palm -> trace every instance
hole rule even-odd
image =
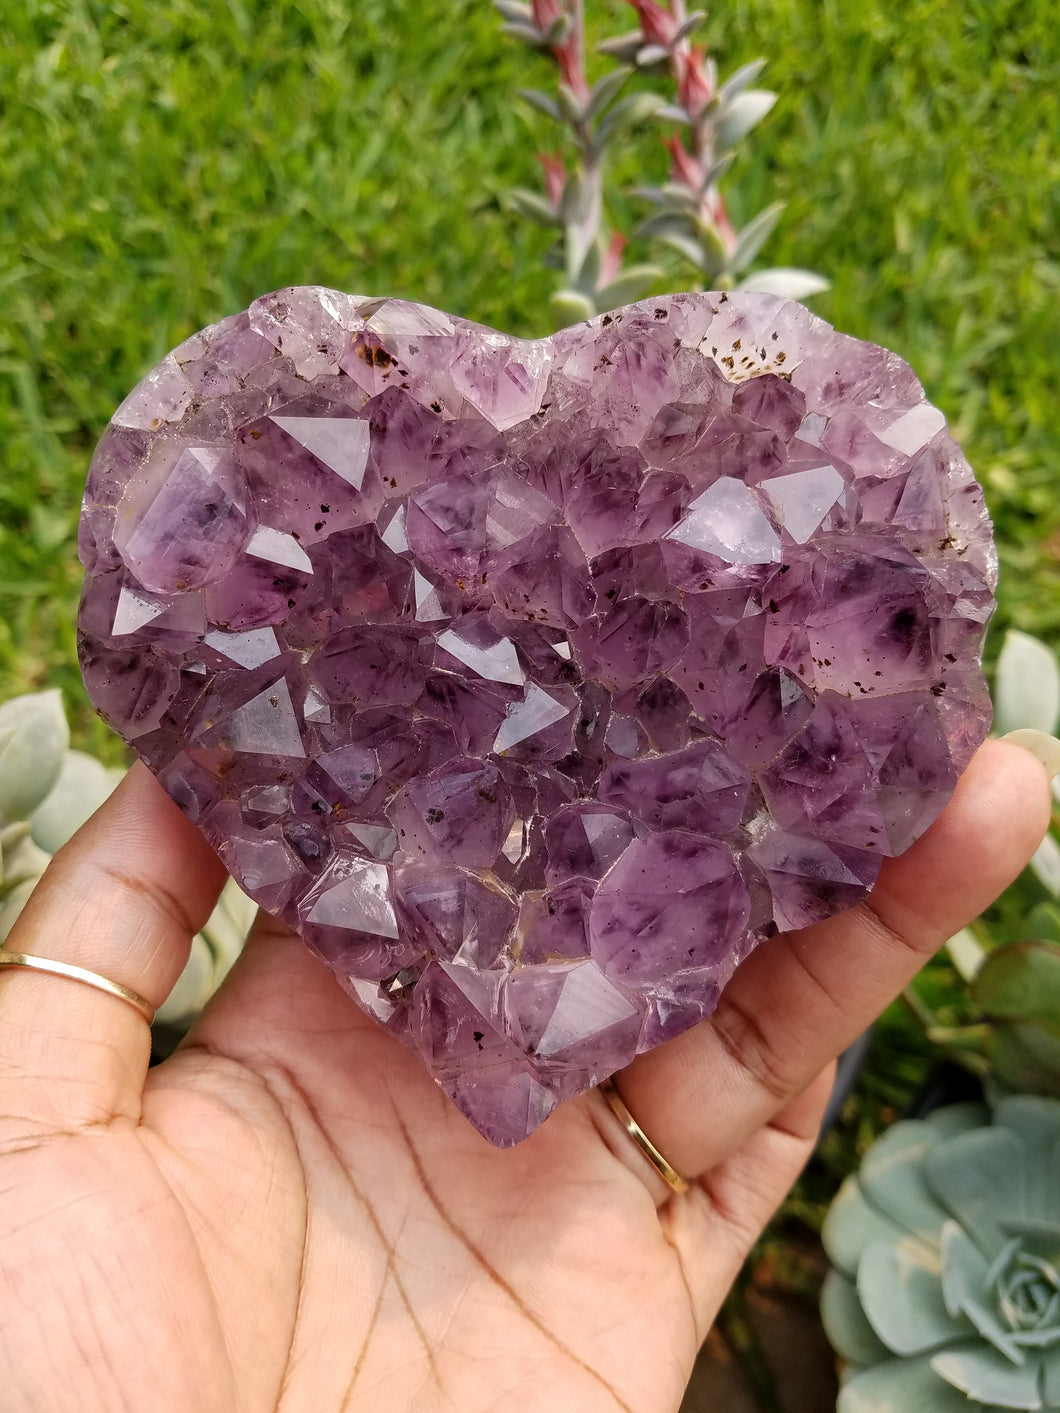
[[[200,1027],[196,1040],[148,1077],[141,1126],[122,1125],[65,1142],[27,1150],[18,1189],[23,1204],[30,1196],[65,1255],[47,1276],[90,1314],[98,1341],[109,1344],[104,1366],[141,1407],[217,1410],[484,1409],[501,1405],[507,1391],[526,1409],[652,1409],[677,1406],[700,1338],[678,1250],[663,1238],[653,1202],[641,1182],[611,1156],[585,1103],[569,1105],[535,1140],[507,1153],[494,1150],[471,1130],[406,1051],[367,1021],[350,1026],[352,1007],[298,943],[269,939]],[[93,1195],[70,1208],[67,1198],[91,1162]],[[89,1393],[82,1384],[67,1393],[72,1408],[84,1409]],[[61,1364],[51,1409],[64,1407]]]

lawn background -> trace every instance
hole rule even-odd
[[[120,747],[88,709],[75,663],[74,622],[80,576],[74,546],[79,497],[92,447],[124,393],[176,342],[269,289],[304,282],[422,300],[523,335],[546,334],[551,276],[539,264],[548,234],[521,222],[503,204],[506,187],[540,183],[534,153],[558,142],[547,120],[512,99],[514,87],[551,81],[546,63],[504,37],[488,0],[65,0],[19,0],[0,15],[0,697],[51,684],[64,688],[78,744],[120,760]],[[761,54],[780,101],[746,145],[726,186],[738,222],[779,196],[789,208],[761,263],[809,266],[834,281],[812,306],[844,331],[888,345],[911,361],[978,468],[997,525],[1003,576],[991,652],[1010,624],[1060,641],[1060,421],[1058,299],[1060,292],[1060,51],[1053,0],[891,0],[742,0],[716,4],[702,33],[726,72]],[[909,1093],[927,1051],[893,1011],[882,1027],[862,1098],[818,1188],[803,1185],[788,1211],[812,1221],[834,1175]],[[652,127],[620,156],[616,184],[662,179],[666,156]],[[617,0],[587,3],[596,38],[629,28],[632,12]],[[946,1005],[946,973],[927,978],[929,998]],[[612,214],[627,224],[637,213],[618,192]]]
[[[86,707],[75,664],[73,622],[80,575],[73,548],[78,502],[90,451],[123,394],[179,339],[274,287],[305,282],[420,299],[517,333],[547,333],[549,276],[539,264],[547,233],[521,223],[502,203],[506,186],[539,183],[534,153],[557,142],[548,120],[512,100],[515,86],[551,80],[546,63],[504,37],[488,0],[154,0],[20,0],[0,20],[0,697],[53,682],[66,690],[80,744],[114,750]],[[703,34],[725,71],[762,53],[780,101],[747,144],[727,186],[742,220],[779,195],[790,205],[763,263],[804,265],[829,275],[835,287],[813,306],[843,330],[887,344],[910,360],[966,445],[997,521],[1003,568],[999,627],[1013,622],[1054,639],[1060,634],[1058,472],[1060,49],[1051,0],[928,0],[883,4],[833,0],[747,0],[715,6]],[[618,162],[618,183],[663,176],[666,157],[652,128]],[[589,0],[597,36],[627,28],[633,11],[616,0]]]

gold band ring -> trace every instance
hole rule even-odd
[[[22,967],[43,973],[65,977],[88,985],[124,1001],[134,1007],[150,1026],[154,1020],[155,1010],[145,999],[132,989],[89,970],[70,964],[32,955],[0,949],[0,966]]]
[[[644,1155],[671,1189],[678,1194],[686,1192],[690,1186],[688,1180],[679,1173],[656,1147],[640,1127],[624,1103],[612,1079],[608,1078],[597,1087],[627,1132]]]

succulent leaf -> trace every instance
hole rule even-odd
[[[759,75],[765,67],[767,61],[763,58],[759,58],[748,63],[735,70],[724,82],[719,89],[718,96],[720,100],[724,102],[733,98],[746,89]]]
[[[507,201],[519,214],[544,226],[557,227],[560,223],[558,215],[546,198],[539,194],[523,188],[514,188],[507,193]]]
[[[538,109],[554,120],[560,122],[564,121],[564,115],[558,104],[551,96],[539,90],[527,88],[516,89],[516,96]]]
[[[1010,1090],[1060,1099],[1060,1022],[1029,1020],[996,1023],[988,1039],[987,1052],[997,1076]]]
[[[686,186],[680,183],[669,181],[664,183],[661,189],[669,205],[673,208],[684,211],[693,216],[699,210],[699,201],[696,193]]]
[[[0,944],[5,941],[38,881],[37,877],[30,877],[15,885],[0,898]]]
[[[1060,1410],[1060,1346],[1056,1346],[1045,1354],[1042,1363],[1042,1391],[1045,1408],[1049,1410]]]
[[[865,1195],[877,1208],[909,1232],[918,1235],[930,1245],[937,1246],[941,1227],[948,1214],[939,1204],[929,1188],[924,1168],[924,1161],[928,1153],[942,1140],[938,1130],[925,1121],[909,1120],[897,1124],[885,1132],[867,1153],[861,1167],[860,1180]]]
[[[849,1362],[862,1366],[873,1364],[889,1358],[891,1353],[879,1339],[866,1317],[854,1283],[837,1271],[832,1271],[826,1278],[821,1293],[821,1318],[829,1340],[840,1356]]]
[[[585,194],[585,184],[581,174],[576,171],[570,174],[564,188],[560,203],[560,215],[563,221],[569,224],[578,222],[584,214]]]
[[[909,1356],[937,1349],[972,1332],[968,1319],[950,1314],[943,1297],[940,1259],[937,1251],[929,1251],[920,1241],[904,1239],[894,1245],[878,1242],[869,1246],[863,1255],[858,1268],[857,1291],[868,1321],[884,1345],[895,1354]]]
[[[903,1228],[881,1213],[866,1199],[856,1175],[851,1175],[843,1183],[826,1216],[822,1231],[822,1241],[830,1260],[837,1269],[851,1278],[855,1278],[861,1256],[870,1244],[877,1241],[897,1242],[906,1234]]]
[[[909,1359],[892,1359],[863,1370],[842,1387],[837,1404],[837,1413],[973,1413],[965,1396],[943,1380],[932,1367],[930,1355]]]
[[[494,6],[499,11],[503,18],[513,22],[532,23],[532,7],[521,0],[494,0]]]
[[[621,34],[604,40],[597,44],[597,52],[616,58],[619,62],[630,65],[635,62],[635,58],[643,43],[642,32],[638,29]]]
[[[661,241],[676,251],[698,270],[705,273],[708,267],[707,256],[699,242],[689,236],[675,232],[668,232],[658,237]]]
[[[1010,1333],[1003,1325],[989,1305],[971,1295],[963,1303],[963,1310],[981,1336],[996,1350],[1012,1363],[1022,1365],[1026,1359],[1020,1345],[1021,1341]]]
[[[1042,884],[1054,897],[1060,897],[1060,844],[1051,833],[1047,833],[1032,857],[1029,866]]]
[[[621,100],[601,119],[596,131],[596,147],[599,151],[620,128],[634,126],[652,116],[660,105],[661,101],[657,95],[646,93],[635,93]]]
[[[1023,1150],[1013,1134],[993,1126],[986,1126],[960,1135],[939,1145],[926,1159],[925,1170],[933,1194],[973,1237],[989,1259],[1004,1245],[1004,1238],[997,1226],[998,1219],[1025,1217]]]
[[[535,47],[542,47],[544,43],[544,38],[539,30],[534,25],[520,22],[510,22],[501,25],[501,32],[508,37],[521,41]]]
[[[1002,739],[1018,745],[1036,757],[1045,768],[1055,791],[1057,777],[1060,773],[1060,739],[1053,735],[1031,728],[1021,728],[1006,734]]]
[[[938,1352],[931,1359],[932,1368],[950,1384],[970,1398],[986,1404],[995,1404],[1007,1409],[1038,1410],[1043,1407],[1039,1387],[1039,1369],[1037,1363],[1029,1361],[1021,1366],[1014,1365],[1000,1353],[982,1341]]]
[[[121,773],[108,770],[98,759],[79,751],[71,750],[65,754],[57,781],[45,799],[32,815],[30,821],[33,837],[39,846],[50,854],[56,853],[103,803],[114,790]]]
[[[1048,941],[1060,944],[1060,907],[1050,901],[1036,905],[1027,916],[1024,927],[1027,936],[1035,940]]]
[[[636,54],[636,62],[639,67],[645,68],[664,63],[669,59],[669,51],[666,46],[658,44],[648,44],[639,48]]]
[[[942,1227],[942,1291],[945,1304],[950,1315],[956,1317],[968,1302],[976,1300],[985,1286],[990,1267],[989,1262],[977,1244],[973,1242],[957,1221],[951,1219]]]
[[[553,315],[561,327],[574,324],[592,318],[596,313],[595,301],[576,290],[562,288],[551,297],[550,305]]]
[[[977,1102],[968,1101],[945,1106],[927,1115],[923,1121],[931,1126],[944,1139],[954,1137],[961,1133],[979,1128],[990,1122],[991,1112],[987,1105]]]
[[[928,1192],[949,1212],[923,1240],[885,1235],[861,1251],[855,1285],[841,1272],[829,1277],[821,1311],[827,1333],[852,1365],[839,1396],[839,1413],[947,1413],[972,1407],[986,1413],[1007,1409],[1040,1409],[1060,1413],[1060,1116],[1060,1101],[1019,1095],[999,1102],[986,1122],[973,1127],[982,1110],[965,1105],[938,1111],[929,1121],[899,1124],[875,1144],[863,1161],[862,1187],[869,1169],[880,1184],[890,1172],[923,1219],[928,1209],[906,1170],[912,1160],[924,1170]],[[856,1298],[876,1338],[898,1358],[883,1357],[865,1337],[851,1298]],[[850,1184],[835,1201],[840,1210],[852,1205]],[[825,1239],[835,1221],[829,1213]]]
[[[994,1123],[1015,1134],[1025,1153],[1025,1177],[1027,1182],[1025,1208],[1030,1217],[1060,1223],[1060,1105],[1050,1099],[1027,1095],[1020,1095],[1004,1099],[996,1106]]]
[[[740,289],[774,294],[787,299],[800,300],[825,291],[831,287],[830,281],[810,271],[793,268],[771,268],[754,273],[740,282]]]
[[[1041,1247],[1048,1252],[1060,1252],[1060,1219],[1052,1221],[1035,1218],[1008,1219],[999,1224],[1006,1236],[1024,1238],[1031,1247]],[[1058,1153],[1052,1169],[1053,1178],[1060,1176],[1060,1153]],[[1056,1337],[1060,1341],[1060,1331]]]
[[[970,928],[963,928],[946,942],[946,949],[955,968],[964,981],[971,982],[977,974],[988,954],[987,948],[981,943]]]
[[[649,202],[654,205],[666,205],[670,202],[664,187],[636,186],[628,189],[627,194],[632,197]]]
[[[1027,940],[1006,944],[992,952],[977,975],[973,989],[973,996],[978,1006],[990,1016],[996,1018],[1056,1020],[1060,1015],[1060,944],[1047,941]]]
[[[653,214],[638,225],[634,233],[638,237],[646,238],[653,237],[665,237],[673,235],[689,237],[690,229],[690,222],[687,214],[667,209]]]
[[[597,308],[602,311],[614,308],[633,301],[646,294],[650,289],[662,276],[663,272],[659,267],[645,264],[629,267],[596,294]]]
[[[756,215],[740,232],[730,263],[732,269],[737,272],[743,271],[756,257],[772,233],[785,207],[784,202],[775,202]]]
[[[1032,728],[1051,734],[1055,732],[1060,716],[1060,671],[1055,654],[1039,639],[1017,630],[1010,630],[1006,635],[998,661],[994,688],[995,730],[1002,735],[1019,728]]]
[[[585,115],[585,109],[583,103],[567,84],[560,82],[557,87],[557,100],[563,121],[573,125],[582,121]]]
[[[698,10],[690,13],[677,29],[674,36],[675,43],[685,38],[695,31],[703,22],[706,18],[707,12],[702,10]]]
[[[597,117],[617,95],[625,83],[629,75],[626,69],[616,68],[602,77],[591,89],[590,96],[585,112],[586,119],[592,120]]]
[[[69,745],[69,732],[59,690],[53,690],[19,696],[0,704],[0,822],[26,819],[42,803],[58,779],[63,759]]]
[[[50,855],[40,849],[31,837],[28,826],[24,823],[19,826],[8,826],[4,831],[4,842],[2,854],[2,877],[0,881],[0,898],[7,903],[16,891],[27,883],[31,890],[50,862]]]
[[[737,95],[725,104],[718,128],[718,143],[723,148],[732,147],[751,131],[766,115],[774,105],[777,95],[767,90],[747,90]]]
[[[727,173],[735,161],[737,154],[733,152],[727,152],[718,158],[705,172],[701,189],[705,189],[717,184]]]
[[[675,104],[663,103],[656,108],[653,116],[659,120],[669,123],[677,123],[683,126],[690,126],[690,119],[685,109]]]
[[[597,239],[587,249],[580,268],[576,273],[575,288],[592,299],[600,274],[602,265],[601,243]]]

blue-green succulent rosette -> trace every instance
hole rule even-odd
[[[846,1181],[828,1214],[822,1236],[833,1267],[822,1296],[822,1317],[830,1340],[844,1362],[838,1413],[967,1413],[971,1410],[1060,1410],[1060,1100],[1019,1096],[1001,1100],[992,1111],[973,1104],[941,1109],[925,1120],[896,1123],[867,1153],[858,1174]]]

